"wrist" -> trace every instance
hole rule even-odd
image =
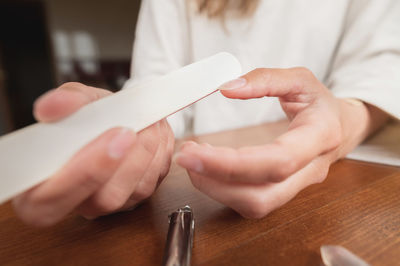
[[[339,148],[338,158],[341,158],[345,156],[358,145],[366,139],[370,135],[385,124],[389,116],[379,109],[373,106],[356,99],[350,98],[338,98],[337,100],[339,105],[342,130],[342,144]]]

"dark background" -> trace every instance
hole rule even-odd
[[[0,135],[25,126],[35,122],[32,113],[32,106],[35,99],[48,90],[55,88],[64,82],[75,81],[115,91],[119,90],[123,84],[129,77],[131,52],[134,35],[135,26],[140,5],[140,1],[136,0],[97,1],[93,0],[80,1],[74,0],[10,0],[0,2]],[[89,63],[89,71],[84,65]]]

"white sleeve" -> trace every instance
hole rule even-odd
[[[160,76],[190,63],[188,21],[185,0],[143,0],[141,6],[137,24],[135,38],[131,67],[131,76],[124,86],[124,90],[135,85],[136,83]],[[174,132],[176,137],[181,137],[186,134],[191,118],[191,110],[187,108],[169,117],[168,120]]]
[[[354,0],[350,5],[347,18],[344,26],[344,30],[342,38],[337,48],[337,52],[333,62],[330,75],[327,79],[327,85],[337,97],[343,97],[356,98],[373,105],[377,107],[398,119],[400,119],[400,1],[396,0],[372,0],[368,1]]]

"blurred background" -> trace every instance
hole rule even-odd
[[[56,87],[65,82],[75,81],[115,91],[120,89],[129,76],[130,68],[130,62],[136,22],[141,0],[0,0],[0,135],[33,123],[32,106],[35,99],[48,90]]]

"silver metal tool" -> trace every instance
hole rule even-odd
[[[322,245],[320,251],[321,249],[321,255],[325,266],[369,266],[369,264],[345,248],[341,246],[327,245]]]
[[[192,247],[193,245],[194,223],[194,218],[192,210],[190,206],[187,205],[179,209],[169,215],[169,227],[162,265],[169,266],[189,266],[190,264]]]

